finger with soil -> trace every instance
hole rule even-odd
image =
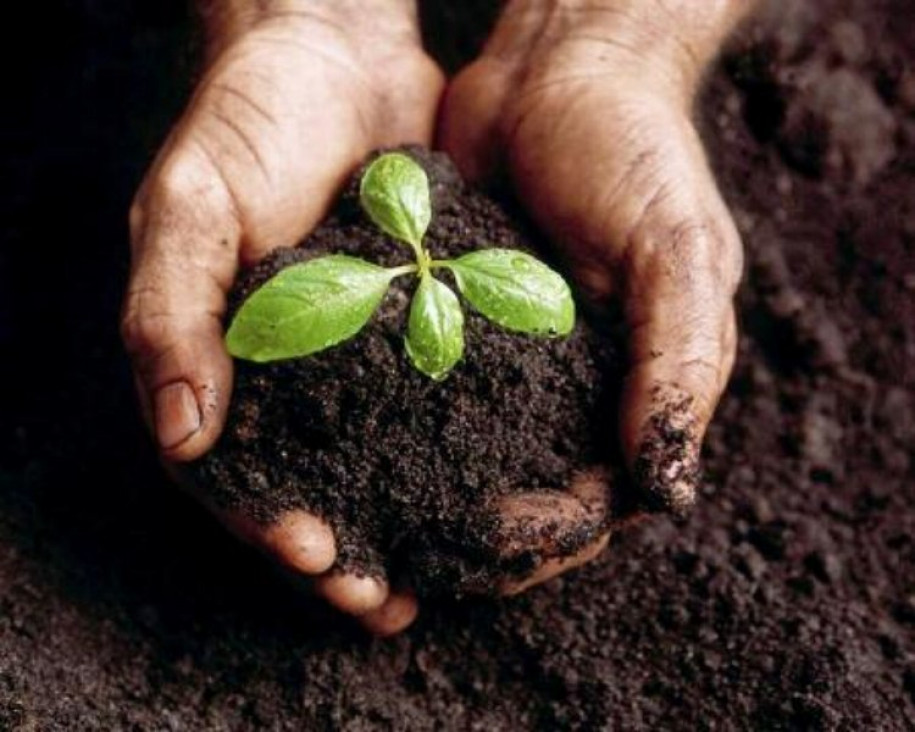
[[[280,566],[296,572],[308,575],[316,575],[328,571],[337,559],[337,547],[331,527],[325,521],[310,513],[296,508],[279,514],[269,522],[258,521],[245,513],[218,506],[212,498],[195,483],[193,476],[178,463],[164,462],[162,466],[174,483],[200,503],[235,537],[276,561]]]
[[[499,585],[499,593],[506,596],[519,594],[536,585],[544,582],[565,572],[583,565],[596,558],[606,547],[611,534],[607,532],[576,554],[565,557],[556,557],[545,560],[534,573],[523,579],[506,579]]]
[[[495,541],[505,575],[498,584],[500,594],[515,594],[593,559],[606,547],[610,534],[607,528],[608,489],[606,472],[594,471],[577,476],[568,493],[545,491],[509,495],[500,499],[497,506],[500,522]]]

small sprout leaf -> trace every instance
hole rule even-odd
[[[265,362],[304,356],[326,349],[355,335],[363,328],[382,301],[395,272],[348,255],[329,255],[285,268],[249,296],[235,316],[226,335],[226,342],[229,353],[236,357],[258,362]]]
[[[447,285],[428,274],[422,277],[412,300],[405,343],[407,353],[414,366],[423,373],[438,381],[444,379],[463,354],[464,344],[463,329],[464,319],[457,296]]]
[[[556,336],[567,335],[573,329],[575,318],[575,306],[569,287],[560,275],[535,258],[523,252],[507,249],[486,249],[472,252],[442,265],[451,270],[462,294],[479,312],[492,321],[509,330],[540,335]]]
[[[431,220],[431,208],[429,182],[425,171],[409,156],[399,153],[389,153],[380,156],[369,166],[362,178],[360,186],[360,201],[363,208],[375,224],[390,236],[406,243],[418,250]]]

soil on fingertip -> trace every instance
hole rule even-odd
[[[410,365],[403,342],[415,276],[397,277],[379,311],[354,339],[315,355],[268,364],[237,361],[233,400],[222,440],[192,469],[196,483],[223,507],[266,522],[289,510],[304,509],[329,522],[337,541],[337,568],[362,575],[389,574],[406,578],[419,593],[488,591],[504,573],[526,575],[549,556],[563,557],[583,548],[609,529],[611,509],[576,514],[566,526],[563,507],[576,483],[598,473],[607,478],[606,500],[611,501],[610,482],[618,462],[614,454],[616,402],[622,377],[619,357],[608,332],[598,333],[580,317],[570,337],[550,339],[509,333],[490,323],[462,300],[466,319],[464,356],[444,382],[433,381]],[[531,230],[491,199],[465,185],[446,156],[411,147],[404,150],[426,169],[432,193],[433,217],[425,242],[434,258],[441,259],[492,246],[527,250],[545,256]],[[250,293],[283,268],[326,253],[347,253],[390,267],[411,261],[412,251],[381,232],[358,206],[359,170],[327,221],[296,248],[280,250],[240,278],[231,297],[230,316]],[[544,521],[532,530],[531,520],[503,520],[500,506],[508,496],[534,493]],[[621,477],[612,482],[617,515],[627,493]]]

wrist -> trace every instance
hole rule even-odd
[[[733,28],[756,5],[756,0],[511,0],[506,7],[486,51],[504,62],[528,64],[547,55],[554,61],[560,56],[574,64],[586,61],[598,66],[604,60],[622,61],[624,67],[638,68],[638,74],[657,72],[658,80],[690,96],[706,68],[715,58],[722,43]],[[651,81],[650,77],[633,79],[637,84]],[[561,55],[554,52],[558,45],[562,47]]]
[[[237,38],[254,29],[268,23],[284,26],[291,31],[313,29],[317,25],[344,30],[352,37],[371,39],[375,42],[386,39],[420,44],[419,20],[415,0],[256,0],[198,0],[197,7],[206,35],[207,56],[211,58]]]

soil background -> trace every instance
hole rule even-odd
[[[163,479],[134,410],[130,379],[117,337],[117,312],[127,266],[126,209],[140,176],[188,94],[196,65],[192,29],[183,3],[72,1],[7,18],[27,56],[4,45],[0,236],[0,730],[481,729],[914,729],[915,723],[915,14],[909,1],[775,0],[730,44],[698,108],[715,169],[746,241],[748,266],[739,301],[743,333],[736,373],[707,445],[707,479],[698,508],[684,524],[660,518],[617,537],[599,562],[514,600],[428,604],[414,629],[391,641],[369,641],[351,625],[285,586]],[[452,67],[475,49],[495,3],[428,4],[429,39]]]

